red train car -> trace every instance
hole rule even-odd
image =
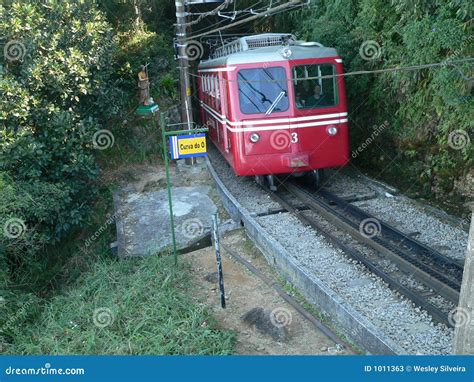
[[[266,176],[272,187],[274,174],[298,174],[307,173],[315,175],[317,180],[324,168],[345,166],[349,159],[348,118],[343,77],[334,75],[343,73],[342,60],[333,48],[324,47],[320,44],[297,41],[292,34],[263,34],[239,38],[218,48],[209,59],[201,62],[198,69],[200,89],[201,122],[209,127],[209,136],[238,176]]]

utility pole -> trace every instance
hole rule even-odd
[[[180,77],[180,88],[181,110],[182,122],[187,126],[186,129],[191,130],[193,127],[193,121],[191,99],[191,85],[189,73],[189,62],[186,51],[187,44],[186,39],[187,34],[186,31],[186,9],[185,0],[176,0],[175,3],[176,7],[177,27],[177,41]],[[184,162],[188,165],[192,165],[195,164],[195,158],[186,158]]]
[[[459,305],[455,312],[455,331],[453,351],[454,354],[474,354],[474,202],[469,205],[472,210],[470,231],[464,268],[463,278],[460,295]]]

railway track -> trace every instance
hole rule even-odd
[[[453,307],[457,306],[462,275],[462,266],[457,262],[428,247],[390,225],[371,215],[325,189],[315,192],[307,189],[296,182],[279,183],[279,192],[273,192],[264,187],[274,200],[286,210],[297,216],[300,221],[316,230],[347,255],[364,265],[370,271],[381,278],[392,288],[408,298],[431,315],[435,321],[451,326],[453,325],[447,314]]]

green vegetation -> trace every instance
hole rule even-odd
[[[172,48],[174,2],[168,0],[36,1],[11,0],[0,5],[0,33],[2,37],[0,75],[0,351],[31,353],[189,353],[222,354],[232,352],[232,333],[216,331],[206,312],[186,297],[186,268],[171,269],[165,257],[120,263],[111,260],[109,243],[114,240],[114,226],[109,224],[115,169],[139,164],[160,162],[162,153],[156,128],[133,116],[137,104],[136,75],[140,65],[148,62],[152,96],[163,109],[177,101],[177,71]],[[403,190],[431,197],[472,196],[473,144],[459,145],[463,137],[472,137],[472,83],[462,77],[472,77],[472,65],[457,65],[419,71],[348,77],[346,81],[351,118],[352,150],[356,150],[374,131],[380,132],[372,144],[353,159],[356,165],[374,175],[405,186]],[[472,2],[457,0],[393,0],[387,3],[381,0],[313,0],[310,8],[248,24],[249,32],[293,31],[303,38],[336,47],[344,59],[346,71],[387,68],[459,59],[472,54]],[[113,325],[101,329],[91,322],[95,308],[110,308],[115,318]],[[360,48],[365,41],[375,48],[375,55],[369,51],[361,55]],[[110,148],[100,151],[101,142]]]
[[[47,303],[39,320],[34,326],[28,326],[17,338],[18,345],[12,349],[12,353],[29,354],[230,354],[233,348],[234,336],[232,332],[217,330],[215,324],[203,306],[196,306],[189,293],[194,286],[191,281],[189,271],[182,263],[176,268],[171,257],[154,256],[146,259],[133,259],[125,261],[109,260],[99,260],[62,294],[53,298]]]
[[[177,97],[177,82],[170,33],[175,4],[164,0],[141,1],[138,15],[135,1],[106,1],[101,2],[49,1],[13,1],[0,6],[0,33],[12,47],[0,62],[0,352],[31,354],[51,353],[58,354],[227,354],[232,351],[233,333],[226,331],[218,331],[206,311],[186,294],[191,289],[188,269],[171,267],[167,256],[119,262],[112,258],[109,245],[115,238],[115,228],[110,217],[112,209],[112,192],[116,184],[113,171],[125,166],[160,162],[162,152],[156,127],[133,116],[137,104],[136,75],[141,64],[148,63],[151,82],[151,94],[162,107],[174,103]],[[93,135],[106,130],[105,150],[96,149],[101,142]],[[115,322],[102,328],[100,322],[110,312]]]
[[[474,163],[474,139],[472,119],[472,81],[466,80],[461,76],[472,77],[472,63],[424,70],[346,77],[346,86],[350,113],[351,147],[354,151],[386,120],[388,125],[370,146],[352,160],[356,166],[401,187],[408,193],[420,193],[424,196],[446,199],[446,195],[454,196],[463,192],[465,197],[474,197],[474,189],[467,176]],[[337,48],[343,58],[346,72],[407,66],[461,59],[472,55],[472,16],[474,9],[473,3],[468,1],[384,0],[356,0],[350,1],[316,0],[311,2],[311,8],[285,14],[277,18],[277,24],[267,27],[276,31],[292,31],[303,39],[315,41]],[[462,144],[468,134],[472,144]],[[364,42],[367,49],[360,55],[360,49]],[[460,188],[461,180],[468,187]]]

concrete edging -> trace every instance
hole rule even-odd
[[[277,268],[287,280],[301,291],[307,300],[329,317],[333,324],[358,345],[371,354],[403,354],[407,353],[402,348],[373,325],[364,317],[355,310],[344,300],[318,278],[308,273],[294,261],[283,246],[270,238],[270,236],[257,221],[235,198],[219,178],[208,158],[205,159],[209,171],[214,180],[225,207],[233,219],[243,224],[249,237],[262,252],[269,263]]]

